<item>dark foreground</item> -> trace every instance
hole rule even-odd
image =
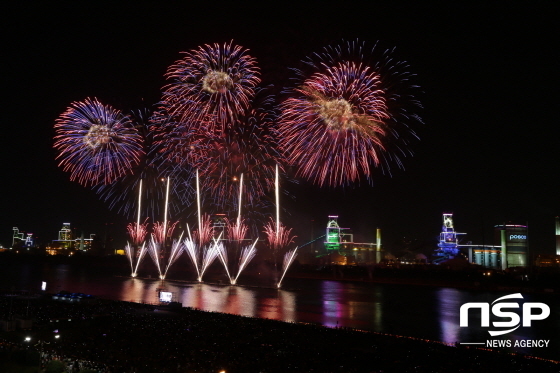
[[[314,325],[297,324],[217,313],[211,313],[185,308],[162,310],[149,305],[102,300],[74,303],[53,300],[45,297],[0,296],[0,319],[6,320],[10,314],[34,320],[31,330],[0,333],[0,371],[29,372],[41,371],[53,358],[63,360],[77,372],[87,367],[99,372],[228,372],[417,372],[560,372],[560,364],[553,362],[493,351],[441,345],[440,343],[345,329],[332,329]],[[31,336],[30,342],[23,342],[26,336]]]

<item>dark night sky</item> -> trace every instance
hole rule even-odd
[[[52,142],[54,121],[72,101],[95,97],[124,111],[149,107],[159,100],[165,69],[185,51],[204,43],[233,41],[250,49],[259,62],[265,82],[282,86],[289,74],[285,66],[296,66],[306,55],[344,39],[358,39],[397,47],[397,56],[408,61],[421,86],[424,124],[415,128],[422,140],[410,146],[415,156],[405,160],[405,170],[396,170],[391,178],[377,172],[371,185],[339,190],[320,190],[304,183],[291,189],[298,201],[287,203],[291,216],[288,223],[295,226],[304,243],[310,236],[311,219],[316,223],[315,232],[325,227],[327,214],[339,214],[341,225],[353,228],[358,240],[373,241],[373,228],[381,226],[387,246],[404,236],[435,244],[443,212],[454,212],[457,230],[468,233],[467,239],[479,243],[490,243],[493,225],[508,221],[530,225],[531,248],[552,254],[554,243],[554,216],[560,214],[559,138],[557,74],[558,6],[542,1],[490,5],[476,2],[445,2],[428,5],[367,1],[355,2],[280,3],[267,7],[233,3],[203,2],[200,6],[188,5],[125,2],[27,3],[3,6],[1,23],[3,30],[3,89],[0,184],[0,243],[10,246],[12,226],[37,234],[43,241],[55,239],[62,222],[70,222],[77,228],[102,234],[104,222],[113,222],[113,231],[124,236],[126,221],[107,209],[94,192],[69,181],[68,175],[57,168]]]

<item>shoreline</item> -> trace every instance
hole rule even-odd
[[[95,341],[114,341],[113,345],[117,346],[124,341],[131,343],[128,333],[140,333],[137,338],[145,338],[148,345],[161,343],[164,336],[166,345],[174,345],[175,338],[198,350],[208,359],[207,348],[215,349],[219,356],[232,347],[231,343],[243,339],[257,352],[264,353],[269,359],[282,361],[284,368],[273,368],[245,358],[225,366],[227,372],[252,371],[251,367],[259,366],[259,372],[279,372],[290,366],[297,366],[301,358],[300,349],[316,351],[323,357],[312,359],[311,364],[314,368],[324,363],[323,358],[333,362],[342,359],[349,372],[407,371],[419,367],[436,372],[455,371],[460,368],[467,372],[478,371],[480,361],[518,371],[557,371],[560,361],[494,349],[464,346],[419,338],[343,327],[332,328],[311,323],[289,322],[198,310],[186,307],[158,312],[156,306],[133,302],[99,299],[87,304],[70,303],[47,298],[53,294],[45,294],[39,297],[26,297],[15,299],[15,308],[22,310],[31,306],[32,314],[37,318],[37,310],[46,308],[53,314],[65,313],[65,317],[73,317],[78,313],[82,320],[57,324],[57,329],[63,336],[65,342],[49,346],[50,353],[74,359],[104,362],[118,372],[120,368],[138,364],[142,359],[135,350],[130,350],[124,363],[109,351],[111,358],[95,360],[92,356],[103,357],[104,346],[98,345]],[[45,338],[52,328],[43,314],[42,323],[24,334],[31,335],[36,334],[33,338]],[[176,333],[184,322],[189,330],[201,330],[193,335],[198,342],[193,344]],[[194,372],[212,371],[214,360],[201,361],[191,356],[184,359],[207,368],[187,370]],[[23,332],[0,332],[0,337],[14,343]],[[378,367],[374,370],[357,365],[346,365],[355,360],[374,362]],[[314,341],[308,345],[299,345],[300,338],[291,338],[287,340],[283,337],[287,332]],[[269,347],[276,344],[283,353],[271,355]],[[443,362],[430,358],[434,356],[449,356],[451,360]],[[324,370],[294,370],[301,371],[339,372],[342,370],[328,368]],[[403,361],[397,357],[403,354],[412,355],[412,360]],[[336,351],[335,360],[325,353],[324,349]],[[112,339],[108,340],[96,333],[110,333]],[[148,370],[138,369],[140,373],[159,366],[147,364]],[[134,325],[139,322],[144,326],[137,330]],[[160,370],[164,372],[178,371],[171,368]],[[222,367],[230,359],[224,357]],[[11,333],[12,338],[6,339],[6,333]],[[201,339],[208,341],[198,346]],[[209,333],[210,329],[221,333]],[[222,325],[230,325],[225,330]],[[100,355],[92,355],[92,350]],[[3,302],[4,308],[9,302]],[[90,335],[86,340],[83,335]],[[342,340],[346,343],[335,343]],[[215,343],[225,338],[221,343]]]

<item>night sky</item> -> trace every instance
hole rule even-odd
[[[106,222],[116,237],[124,240],[126,220],[108,209],[93,191],[69,180],[69,175],[58,168],[53,147],[54,121],[73,102],[91,96],[124,111],[150,108],[159,101],[166,68],[181,57],[180,53],[206,43],[233,41],[249,49],[259,62],[264,84],[274,84],[279,92],[291,76],[287,67],[298,67],[301,59],[327,45],[357,39],[396,48],[397,58],[408,61],[423,92],[419,97],[424,107],[421,114],[425,123],[414,128],[421,139],[409,146],[414,156],[404,160],[405,170],[394,169],[391,177],[376,171],[371,183],[342,189],[320,189],[304,182],[288,187],[295,200],[286,202],[287,211],[286,224],[295,226],[302,243],[325,228],[328,214],[338,214],[340,225],[353,228],[357,241],[373,242],[375,227],[382,227],[385,247],[392,249],[404,238],[435,247],[443,212],[453,212],[457,231],[468,233],[464,241],[491,244],[493,226],[506,222],[529,225],[530,245],[534,252],[552,254],[554,246],[554,217],[560,214],[558,91],[558,7],[554,2],[538,1],[498,5],[446,2],[429,5],[367,1],[359,2],[312,2],[304,4],[282,2],[275,6],[253,6],[237,3],[204,2],[196,7],[189,2],[174,3],[98,2],[42,2],[3,6],[1,20],[3,31],[3,84],[0,186],[0,244],[11,246],[12,226],[37,235],[43,242],[55,239],[62,222],[70,222],[77,232],[104,234]]]

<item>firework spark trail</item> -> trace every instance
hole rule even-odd
[[[162,245],[164,245],[167,237],[171,237],[176,226],[178,222],[176,222],[169,224],[166,228],[164,223],[159,222],[155,222],[153,225],[153,229],[152,236],[155,241],[156,242]]]
[[[81,102],[73,102],[69,108],[57,119],[54,127],[56,133],[54,147],[58,152],[56,159],[60,159],[59,165],[65,171],[70,172],[70,179],[86,186],[92,186],[100,184],[109,184],[127,174],[132,173],[133,168],[138,164],[144,153],[142,145],[143,139],[129,117],[109,106],[102,105],[97,99],[88,98]]]
[[[109,207],[129,218],[141,216],[148,216],[153,220],[159,220],[162,214],[162,207],[167,206],[171,215],[176,216],[184,212],[193,194],[192,180],[194,176],[189,172],[177,172],[176,163],[169,160],[161,154],[162,146],[168,145],[161,141],[157,143],[156,138],[160,135],[158,126],[152,119],[153,115],[147,111],[140,111],[133,116],[135,127],[143,138],[143,147],[144,155],[138,165],[133,169],[133,173],[125,175],[112,183],[107,185],[101,184],[94,187],[94,189],[101,199],[107,202]],[[164,204],[165,194],[164,180],[170,176],[173,180],[170,190],[169,204]]]
[[[231,43],[222,45],[216,44],[203,46],[185,53],[183,58],[170,66],[166,74],[167,79],[172,81],[166,86],[160,106],[172,118],[172,122],[180,127],[188,128],[192,126],[196,127],[204,123],[210,126],[209,131],[222,131],[232,124],[237,116],[249,108],[251,100],[255,94],[256,86],[260,83],[259,72],[255,59],[249,55],[248,50]]]
[[[158,240],[157,242],[153,233],[152,236],[150,243],[148,245],[148,251],[158,270],[160,280],[164,278],[162,273],[160,261],[162,253],[162,245]]]
[[[142,185],[143,183],[141,179],[139,185],[138,201],[138,205],[137,220],[137,226],[138,228],[140,224],[141,214],[142,189]]]
[[[241,173],[239,187],[238,209],[237,224],[238,228],[240,226],[241,220],[241,211],[242,203],[243,183],[243,173]]]
[[[183,248],[187,253],[193,264],[197,273],[197,281],[201,282],[204,274],[207,268],[211,265],[218,255],[218,253],[215,247],[215,243],[221,239],[221,234],[215,242],[205,247],[200,250],[200,246],[198,246],[191,236],[189,228],[187,224],[188,237],[183,241]]]
[[[139,263],[143,257],[142,251],[137,251],[141,245],[143,250],[145,238],[147,234],[147,229],[148,225],[147,220],[142,224],[136,223],[132,223],[128,224],[127,229],[130,237],[132,241],[133,245],[129,243],[125,246],[125,251],[130,263],[132,272],[131,275],[132,277],[136,277],[136,271]],[[136,259],[137,261],[136,268],[134,268],[134,263]]]
[[[169,197],[169,196],[170,179],[168,176],[167,181],[165,199],[164,211],[164,215],[163,232],[167,232],[168,211]],[[165,236],[164,239],[165,241]]]
[[[197,278],[200,279],[201,275],[198,263],[198,249],[196,245],[192,239],[190,238],[185,238],[184,242],[183,243],[183,248],[188,255],[195,268],[197,274]]]
[[[277,241],[280,234],[280,212],[279,191],[279,179],[278,164],[276,164],[275,169],[275,189],[276,221],[276,237]]]
[[[200,182],[199,177],[199,171],[200,170],[196,169],[196,187],[197,207],[197,212],[198,226],[199,230],[202,230],[202,223],[201,202]]]
[[[125,247],[125,252],[130,264],[131,268],[131,276],[135,277],[134,276],[134,264],[133,266],[134,256],[135,253],[133,248],[128,241]]]
[[[243,270],[247,265],[254,257],[256,254],[256,250],[255,246],[258,241],[258,239],[257,238],[253,244],[253,245],[243,248],[239,259],[239,263],[237,275],[235,277],[231,283],[235,285],[239,276]]]
[[[226,219],[226,224],[227,228],[228,236],[227,236],[229,240],[234,242],[239,243],[245,239],[248,229],[248,225],[244,224],[244,220],[238,218],[236,223],[230,223],[230,221]]]
[[[248,225],[244,224],[244,220],[238,215],[236,222],[232,223],[226,219],[226,223],[228,235],[227,234],[230,244],[229,249],[233,251],[234,258],[239,256],[239,261],[237,269],[237,275],[231,280],[231,284],[235,284],[239,275],[243,269],[255,254],[254,246],[257,241],[253,245],[243,249],[241,249],[241,253],[239,253],[241,245],[246,236],[248,229]],[[232,273],[236,270],[232,268]]]
[[[127,225],[127,230],[132,241],[134,245],[139,246],[143,243],[147,234],[147,218],[143,224],[133,223],[131,223]]]
[[[389,171],[393,162],[402,168],[401,156],[407,156],[406,148],[410,136],[417,138],[413,131],[409,128],[407,122],[421,122],[419,116],[406,108],[417,109],[421,106],[411,93],[418,87],[409,83],[412,74],[408,73],[406,63],[394,61],[390,52],[379,53],[374,46],[370,54],[377,59],[368,66],[370,56],[366,55],[364,43],[352,42],[345,50],[340,46],[328,48],[305,61],[306,71],[298,71],[298,83],[291,90],[291,96],[282,103],[278,131],[280,146],[288,162],[297,167],[297,176],[305,178],[320,186],[341,186],[357,182],[362,178],[371,179],[372,168],[377,167]]]
[[[295,258],[297,255],[297,251],[298,247],[297,247],[293,250],[289,251],[285,253],[283,263],[283,273],[277,285],[278,288],[282,287],[281,286],[282,281],[288,269],[293,262]]]
[[[269,219],[271,220],[264,226],[264,233],[266,234],[268,243],[270,248],[276,253],[283,248],[288,246],[291,243],[293,243],[296,236],[291,236],[292,229],[290,227],[289,229],[284,225],[280,223],[276,223],[273,219]]]
[[[229,279],[231,284],[234,284],[234,280],[229,271],[227,250],[226,249],[222,242],[219,242],[219,240],[214,239],[214,247],[217,253],[217,255],[222,263],[226,271],[226,273]]]
[[[128,218],[135,218],[139,207],[141,208],[141,215],[149,217],[153,220],[159,220],[164,213],[162,208],[165,204],[165,188],[162,174],[169,175],[174,181],[170,187],[170,194],[168,207],[170,216],[176,216],[185,212],[191,197],[194,193],[191,185],[193,176],[186,172],[176,172],[171,163],[158,156],[156,160],[149,160],[148,163],[138,167],[134,174],[125,176],[108,185],[99,184],[93,188],[101,200],[105,201],[111,209]],[[139,206],[136,194],[142,181],[143,196],[141,206]]]
[[[147,251],[148,252],[145,241],[142,245],[138,254],[138,256],[135,269],[134,270],[132,276],[135,277],[136,277],[139,265],[143,259]]]
[[[183,245],[183,249],[186,251],[194,266],[197,274],[198,281],[201,281],[201,275],[198,262],[198,248],[192,238],[189,226],[187,226],[188,237],[184,239]]]
[[[200,203],[200,192],[204,191],[206,201],[216,210],[231,215],[236,211],[239,215],[239,205],[234,203],[241,191],[243,195],[243,207],[248,206],[248,211],[252,212],[266,194],[273,188],[274,166],[281,161],[275,134],[275,115],[272,102],[267,93],[263,93],[252,103],[253,107],[237,115],[226,131],[215,130],[203,123],[196,126],[181,136],[173,133],[162,135],[158,143],[160,156],[174,165],[172,175],[180,175],[184,173],[197,174],[197,203]],[[240,175],[242,175],[244,186],[240,188]],[[177,123],[173,124],[169,123],[168,126],[180,126]],[[281,172],[284,167],[280,164]]]
[[[204,247],[208,245],[212,239],[214,233],[214,229],[211,224],[211,220],[209,215],[204,214],[201,219],[201,225],[195,230],[193,235],[199,247]]]
[[[164,274],[164,278],[165,278],[170,267],[180,256],[183,250],[183,244],[181,241],[183,234],[182,232],[181,235],[177,240],[174,240],[171,246],[171,249],[168,261]]]
[[[210,245],[206,247],[203,251],[202,261],[201,266],[200,277],[199,281],[201,281],[204,274],[206,270],[214,261],[218,255],[219,253],[216,244],[212,245]]]

